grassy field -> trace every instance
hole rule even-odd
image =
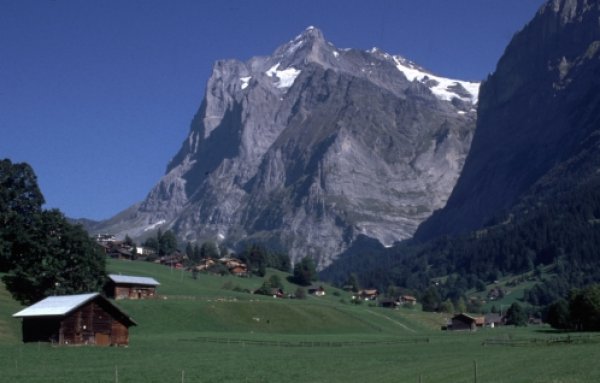
[[[20,308],[0,285],[0,382],[329,382],[474,382],[477,365],[477,382],[600,382],[600,368],[596,362],[600,347],[596,337],[581,338],[581,334],[572,334],[572,343],[559,342],[547,343],[552,339],[565,340],[567,335],[554,333],[543,327],[485,329],[472,333],[438,331],[444,316],[408,309],[390,310],[370,306],[348,304],[349,298],[344,292],[329,289],[326,297],[310,297],[305,300],[283,300],[231,291],[231,285],[250,289],[259,287],[263,279],[209,276],[201,274],[196,281],[188,274],[151,264],[110,261],[110,272],[152,276],[160,281],[160,299],[140,301],[118,301],[118,305],[131,315],[140,325],[130,330],[130,347],[53,347],[47,344],[21,344],[19,321],[9,316]]]

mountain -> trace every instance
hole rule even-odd
[[[415,238],[424,240],[443,235],[465,232],[498,222],[508,213],[517,214],[541,203],[547,198],[552,198],[597,179],[600,162],[599,140],[600,131],[600,2],[589,0],[552,0],[542,6],[533,20],[513,38],[499,62],[495,71],[481,86],[477,126],[470,152],[461,175],[445,207],[439,211],[418,228]]]
[[[105,222],[97,230],[140,238],[157,229],[171,229],[183,241],[217,240],[237,249],[251,242],[261,242],[272,248],[288,251],[293,260],[310,254],[322,268],[351,245],[359,235],[371,236],[387,246],[411,236],[422,221],[444,205],[457,179],[470,146],[475,124],[479,84],[440,77],[399,56],[393,56],[378,50],[339,49],[325,40],[320,30],[310,27],[267,57],[255,57],[245,62],[234,60],[217,61],[207,85],[205,97],[191,124],[189,135],[167,167],[166,173],[143,201]]]

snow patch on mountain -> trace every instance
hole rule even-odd
[[[474,104],[478,103],[478,98],[480,82],[470,82],[447,78],[434,75],[426,71],[408,60],[398,56],[394,56],[393,58],[397,68],[406,76],[409,81],[419,81],[428,87],[437,98],[441,100],[450,101],[455,98]]]
[[[166,220],[162,219],[163,220],[160,220],[155,223],[148,226],[143,230],[144,232],[152,230],[165,223],[166,223]]]
[[[241,88],[242,90],[247,88],[249,84],[249,82],[252,77],[250,76],[246,77],[242,77],[240,78],[241,84]]]
[[[276,87],[281,89],[288,88],[292,86],[295,80],[299,75],[302,72],[292,67],[281,70],[279,70],[280,63],[277,63],[264,73],[270,77],[275,77],[279,80],[275,84]]]

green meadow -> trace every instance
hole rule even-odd
[[[278,299],[233,291],[234,287],[251,290],[260,287],[263,278],[224,277],[201,274],[194,280],[190,273],[142,262],[108,261],[109,272],[156,277],[161,282],[159,299],[117,302],[139,325],[130,329],[130,347],[55,347],[48,344],[23,344],[20,340],[20,322],[10,316],[21,308],[0,284],[0,382],[316,382],[600,382],[600,367],[596,361],[600,355],[600,339],[592,334],[575,334],[557,333],[546,327],[480,329],[473,333],[439,331],[440,326],[445,320],[444,315],[421,312],[417,309],[384,309],[367,304],[351,305],[348,293],[328,287],[326,297],[309,297],[305,300]],[[286,289],[293,292],[297,286],[289,284]]]

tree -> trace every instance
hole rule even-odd
[[[0,272],[7,272],[15,263],[12,255],[20,251],[13,246],[17,244],[26,241],[33,223],[41,212],[44,199],[37,184],[37,179],[32,168],[27,163],[13,164],[9,159],[0,160]]]
[[[169,255],[173,253],[173,252],[177,250],[177,241],[176,237],[172,231],[168,229],[164,234],[159,230],[157,237],[159,247],[158,251],[160,256]]]
[[[565,299],[561,299],[556,301],[548,307],[548,311],[546,317],[546,322],[554,328],[559,329],[567,329],[572,328],[572,324],[570,316],[569,304]]]
[[[265,280],[259,288],[253,292],[256,294],[263,295],[272,295],[273,293],[272,291],[273,287],[270,282],[269,280]]]
[[[211,258],[216,259],[214,258],[219,258],[220,254],[219,255],[219,250],[216,243],[212,241],[206,241],[201,245],[200,250],[200,258],[203,259]]]
[[[448,299],[445,300],[445,301],[441,303],[439,307],[439,311],[452,314],[455,312],[454,306],[452,302]]]
[[[82,227],[78,225],[71,225],[57,209],[43,212],[36,216],[26,242],[20,243],[15,247],[22,251],[13,254],[15,261],[9,273],[2,278],[14,298],[25,304],[31,303],[50,295],[57,295],[79,293],[101,290],[105,277],[105,261],[104,256]]]
[[[519,303],[515,302],[511,304],[511,305],[507,311],[506,316],[506,322],[508,325],[523,326],[527,325],[528,317],[527,313]]]
[[[478,279],[475,284],[475,287],[478,292],[482,292],[486,291],[487,286],[486,285],[482,280]]]
[[[572,294],[569,305],[571,318],[575,329],[583,331],[596,331],[600,330],[600,284],[593,284],[581,290],[576,291]]]
[[[360,285],[358,281],[358,277],[357,277],[356,273],[351,273],[348,278],[347,282],[346,283],[347,286],[350,286],[352,292],[358,292],[360,289]]]
[[[385,292],[385,297],[388,298],[395,298],[399,297],[400,293],[400,289],[397,287],[393,285],[390,285]]]
[[[283,284],[280,277],[278,275],[274,274],[270,276],[270,277],[268,280],[272,288],[283,289]]]
[[[136,245],[132,238],[128,235],[126,235],[124,240],[124,244],[125,244],[131,247],[135,247]]]
[[[187,242],[185,250],[185,252],[189,260],[193,263],[197,262],[198,261],[194,256],[194,250],[192,244],[189,242]]]
[[[423,311],[437,311],[441,302],[441,298],[439,293],[436,287],[430,286],[424,293],[421,298],[422,308]]]
[[[317,280],[317,275],[315,263],[311,257],[307,256],[294,266],[293,275],[293,282],[300,285],[306,286],[311,284],[311,282]]]
[[[154,237],[151,237],[147,239],[146,240],[143,244],[143,246],[151,249],[155,251],[154,252],[158,253],[159,248],[159,244],[158,240]]]

